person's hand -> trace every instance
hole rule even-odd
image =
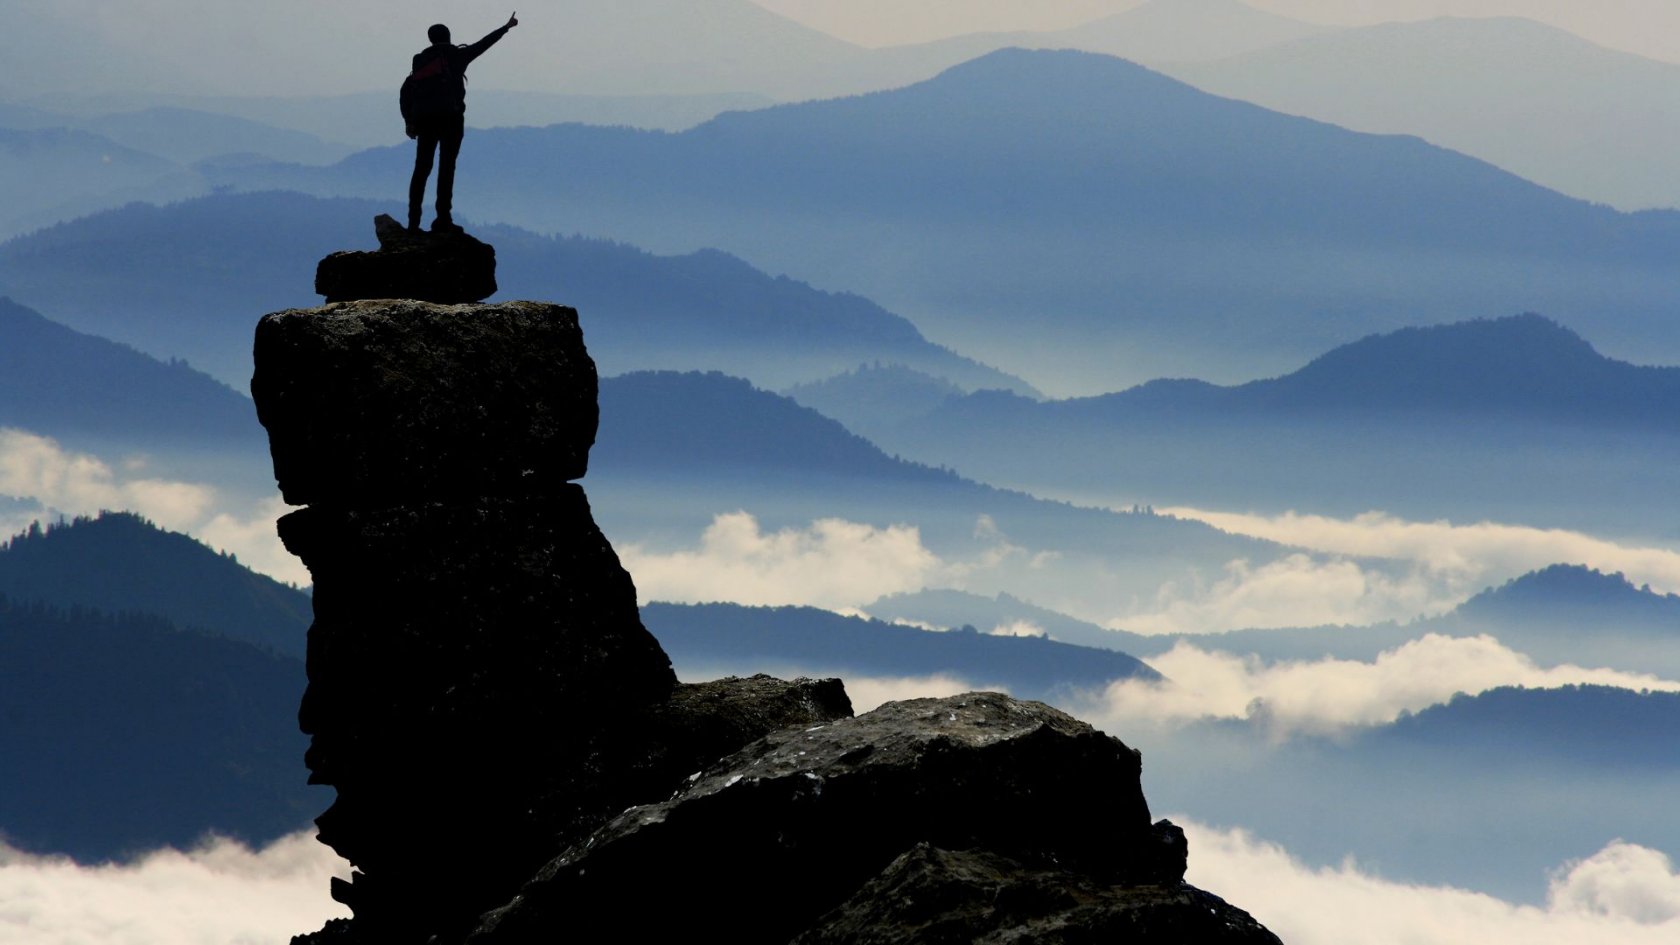
[[[510,19],[503,28],[510,29],[517,26],[518,22],[516,12],[510,15]]]
[[[405,123],[405,132],[408,138],[413,139],[417,139],[418,135],[417,129],[411,124]]]

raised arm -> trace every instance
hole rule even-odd
[[[469,63],[486,51],[506,34],[511,29],[518,25],[516,13],[511,15],[507,23],[487,35],[464,49],[462,65]]]

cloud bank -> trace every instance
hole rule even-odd
[[[183,528],[207,515],[214,499],[214,490],[206,486],[147,478],[135,467],[119,471],[93,455],[67,452],[54,440],[16,429],[0,428],[0,494],[31,498],[51,508],[81,513],[103,509],[130,509],[141,513],[168,528]]]
[[[1336,659],[1266,663],[1255,657],[1208,651],[1184,642],[1148,662],[1167,677],[1164,681],[1119,680],[1076,714],[1112,731],[1136,721],[1180,723],[1203,719],[1252,719],[1263,723],[1276,738],[1296,734],[1333,734],[1357,727],[1386,724],[1406,712],[1445,702],[1458,693],[1475,694],[1503,686],[1553,688],[1573,684],[1595,684],[1639,690],[1680,691],[1680,683],[1640,674],[1565,665],[1541,669],[1531,659],[1490,637],[1454,638],[1432,634],[1383,653],[1371,662]]]
[[[1305,554],[1294,554],[1256,567],[1243,558],[1228,563],[1223,574],[1212,582],[1191,580],[1167,583],[1157,592],[1152,609],[1110,618],[1105,626],[1146,634],[1218,632],[1235,629],[1371,624],[1446,613],[1481,587],[1460,575],[1440,574],[1413,567],[1395,575],[1345,559],[1324,560]]]
[[[289,509],[277,496],[254,503],[235,502],[210,485],[147,477],[143,459],[131,458],[114,465],[94,455],[69,451],[52,439],[16,429],[0,428],[0,495],[26,499],[0,511],[0,538],[22,532],[31,522],[94,514],[104,510],[136,512],[166,529],[189,533],[216,550],[235,554],[244,565],[283,581],[306,585],[310,580],[307,569],[280,544],[273,522]]]
[[[1648,945],[1680,941],[1680,875],[1661,852],[1616,841],[1586,860],[1564,865],[1552,878],[1546,907],[1515,905],[1479,893],[1447,887],[1418,886],[1382,880],[1349,861],[1338,867],[1316,869],[1304,865],[1280,847],[1257,840],[1243,830],[1220,830],[1174,817],[1185,829],[1190,842],[1189,881],[1246,909],[1290,945],[1574,945],[1585,942]]]
[[[758,606],[804,605],[836,609],[856,608],[887,594],[917,590],[944,567],[939,558],[923,546],[916,527],[897,525],[882,528],[836,519],[821,519],[806,528],[764,532],[753,515],[740,511],[716,516],[701,536],[698,549],[663,553],[651,551],[638,544],[627,544],[618,552],[626,568],[634,575],[640,599],[688,603],[725,601]]]
[[[1208,633],[1234,629],[1368,624],[1442,615],[1488,587],[1554,564],[1577,564],[1626,575],[1630,581],[1664,592],[1680,592],[1680,552],[1660,547],[1632,546],[1578,532],[1485,522],[1470,524],[1410,521],[1375,511],[1344,519],[1292,512],[1270,516],[1181,507],[1160,510],[1166,514],[1203,522],[1232,533],[1265,539],[1307,550],[1258,565],[1242,559],[1229,562],[1222,573],[1208,579],[1192,577],[1163,586],[1147,606],[1107,618],[1107,627],[1142,633]]]
[[[1222,512],[1184,507],[1160,510],[1165,514],[1202,521],[1226,531],[1257,537],[1324,553],[1412,561],[1427,573],[1463,584],[1501,581],[1554,564],[1580,564],[1608,572],[1622,572],[1635,584],[1647,583],[1664,592],[1680,592],[1680,553],[1666,548],[1630,546],[1578,532],[1494,523],[1455,524],[1445,520],[1426,522],[1410,521],[1375,511],[1344,519],[1290,512],[1274,516]]]
[[[329,918],[349,914],[328,896],[329,879],[335,875],[348,877],[348,866],[306,831],[286,838],[255,852],[229,840],[216,840],[192,852],[161,851],[124,865],[80,866],[66,858],[30,856],[0,844],[0,940],[12,945],[283,945],[293,935],[319,928]]]
[[[960,552],[928,549],[915,526],[899,524],[882,527],[830,517],[802,526],[767,531],[747,510],[716,515],[694,546],[668,550],[627,543],[619,553],[635,577],[642,601],[729,602],[758,606],[804,605],[851,613],[887,595],[944,587],[988,595],[1004,591],[1031,599],[1049,596],[1058,607],[1113,629],[1149,634],[1218,632],[1236,629],[1337,625],[1360,626],[1443,615],[1489,586],[1556,563],[1580,563],[1625,574],[1637,583],[1680,590],[1680,553],[1665,549],[1630,547],[1579,533],[1492,524],[1417,523],[1373,512],[1348,520],[1293,514],[1271,517],[1174,508],[1173,514],[1308,549],[1270,561],[1232,560],[1212,575],[1189,572],[1141,594],[1114,590],[1124,580],[1080,579],[1086,572],[1107,570],[1101,562],[1016,545],[986,517],[978,518],[972,544]],[[992,632],[1034,634],[1038,628],[1006,625]]]
[[[887,702],[923,698],[940,698],[979,690],[1006,691],[995,685],[976,685],[956,676],[944,674],[921,677],[846,677],[844,681],[846,691],[852,702],[854,713],[859,714],[870,711]]]

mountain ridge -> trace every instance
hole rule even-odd
[[[990,635],[969,626],[939,632],[866,618],[851,617],[812,607],[751,607],[727,603],[677,604],[655,602],[642,605],[644,621],[679,667],[742,672],[773,667],[810,675],[841,673],[847,677],[901,678],[951,675],[977,686],[1006,686],[1016,697],[1046,700],[1057,694],[1070,696],[1081,690],[1098,690],[1119,678],[1158,679],[1159,675],[1142,661],[1113,649],[1099,649],[1039,638]]]
[[[1046,422],[1058,417],[1084,422],[1179,422],[1191,417],[1226,423],[1255,413],[1278,412],[1291,416],[1349,414],[1449,414],[1459,421],[1468,416],[1525,417],[1550,422],[1606,425],[1680,433],[1675,417],[1680,408],[1680,367],[1635,365],[1603,355],[1579,334],[1542,315],[1524,314],[1379,332],[1331,349],[1284,375],[1229,386],[1185,378],[1160,378],[1117,393],[1035,402],[1006,392],[982,391],[943,400],[913,428],[926,430],[929,426],[968,428],[1006,418],[1015,423]],[[879,427],[864,420],[866,430]]]
[[[1680,110],[1680,66],[1601,46],[1572,33],[1521,17],[1442,18],[1354,27],[1212,62],[1163,64],[1168,71],[1206,90],[1373,133],[1410,133],[1479,157],[1565,193],[1626,208],[1675,206],[1680,200],[1672,155],[1680,139],[1671,129]],[[1599,144],[1620,139],[1629,145],[1608,155]]]
[[[1479,160],[1409,137],[1362,134],[1215,96],[1133,63],[1093,53],[1011,50],[993,52],[906,88],[723,115],[678,135],[560,126],[481,133],[475,140],[479,159],[498,173],[462,181],[461,202],[484,216],[545,231],[561,218],[573,227],[669,253],[711,246],[819,286],[844,286],[879,300],[929,333],[1060,396],[1167,374],[1248,378],[1368,333],[1489,311],[1543,311],[1621,353],[1636,347],[1680,359],[1680,339],[1663,314],[1675,279],[1663,261],[1680,254],[1680,213],[1625,214],[1558,194]],[[282,187],[327,194],[370,193],[407,173],[406,150],[376,148],[328,168],[255,168],[221,181],[236,188]],[[1033,312],[1035,344],[1020,345],[1021,318]]]
[[[212,195],[164,207],[134,204],[0,243],[0,292],[49,311],[72,328],[131,344],[159,357],[184,357],[224,381],[242,386],[249,380],[249,327],[232,313],[313,306],[307,275],[328,252],[372,243],[369,221],[390,204],[270,192]],[[502,296],[562,297],[583,311],[593,354],[608,373],[641,368],[726,369],[777,387],[824,376],[873,358],[907,362],[970,387],[1001,386],[1031,393],[1026,383],[933,342],[905,319],[856,294],[830,292],[750,267],[738,258],[715,250],[663,257],[618,241],[583,237],[548,237],[499,225],[474,228],[496,243]]]
[[[73,330],[0,294],[0,426],[17,427],[70,442],[92,439],[149,448],[165,443],[246,443],[254,447],[260,434],[249,398],[181,362],[164,363],[123,344]]]
[[[1653,425],[1668,429],[1654,403],[1680,402],[1680,367],[1640,366],[1603,356],[1581,335],[1534,313],[1440,325],[1409,327],[1372,335],[1330,350],[1288,375],[1226,388],[1228,400],[1246,396],[1261,405],[1302,408],[1331,405],[1340,408],[1438,410],[1497,413],[1543,412],[1552,418],[1608,422],[1630,407],[1640,407]]]
[[[110,614],[133,613],[157,615],[186,630],[219,636],[301,660],[312,611],[310,598],[303,592],[245,568],[232,556],[215,552],[190,536],[161,529],[137,514],[104,511],[97,516],[34,526],[0,545],[0,594],[21,603],[38,602],[62,609],[86,608]]]
[[[0,767],[0,837],[27,852],[68,855],[87,864],[140,855],[167,845],[186,851],[212,833],[260,845],[307,826],[320,789],[306,787],[297,762],[308,742],[296,728],[295,713],[304,682],[304,662],[225,637],[182,630],[161,617],[131,611],[112,614],[82,607],[55,608],[39,603],[28,604],[0,595],[0,753],[10,762]]]
[[[1290,375],[1228,386],[1189,380],[1158,380],[1114,394],[1039,403],[1003,392],[983,391],[945,400],[929,412],[909,420],[828,404],[828,410],[884,447],[921,462],[951,465],[988,482],[1097,505],[1303,510],[1346,519],[1377,509],[1407,520],[1494,521],[1607,535],[1655,547],[1670,541],[1662,527],[1677,511],[1664,484],[1680,453],[1680,369],[1634,365],[1599,353],[1576,333],[1535,315],[1512,317],[1378,333],[1319,357]],[[1007,452],[991,448],[1001,437],[1014,445]]]

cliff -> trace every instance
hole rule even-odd
[[[283,496],[301,509],[280,520],[281,538],[309,566],[316,585],[301,726],[310,737],[311,782],[333,785],[339,798],[318,820],[320,838],[356,865],[353,881],[332,889],[355,913],[298,943],[518,943],[559,939],[649,941],[681,933],[749,942],[1195,941],[1276,942],[1244,912],[1182,884],[1187,852],[1181,830],[1152,820],[1140,787],[1140,756],[1121,742],[1046,706],[988,693],[889,704],[856,719],[839,681],[736,679],[682,686],[638,616],[634,584],[594,522],[580,485],[596,426],[596,375],[573,310],[539,302],[448,305],[404,299],[359,298],[266,316],[257,328],[252,388]]]

